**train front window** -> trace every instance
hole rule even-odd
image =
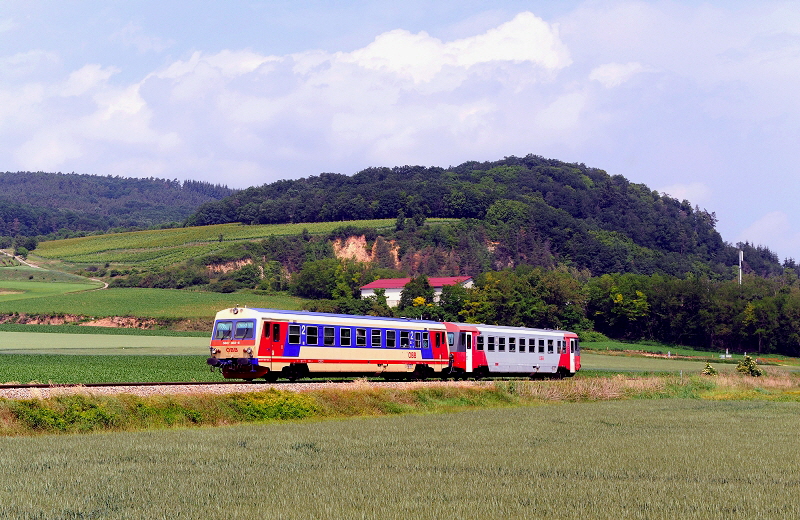
[[[254,331],[254,322],[250,320],[246,321],[237,321],[235,327],[235,332],[234,339],[252,339]]]
[[[214,335],[214,339],[219,340],[230,339],[231,337],[233,323],[230,321],[221,321],[217,323]]]

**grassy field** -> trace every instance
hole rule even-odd
[[[205,337],[159,336],[100,334],[84,334],[28,332],[8,332],[0,331],[0,354],[71,354],[94,355],[130,355],[145,354],[162,356],[167,355],[181,355],[204,354],[209,344],[210,330]]]
[[[126,288],[78,293],[58,294],[45,298],[32,298],[9,301],[0,301],[0,313],[53,314],[77,314],[100,317],[107,316],[127,316],[161,318],[200,318],[211,320],[219,310],[237,305],[253,307],[292,309],[301,309],[305,300],[284,294],[274,295],[264,295],[248,293],[227,294],[208,292],[162,289]]]
[[[37,382],[47,384],[127,382],[179,382],[202,381],[223,381],[222,376],[217,372],[212,373],[206,363],[207,355],[197,355],[203,352],[203,348],[193,349],[193,355],[165,355],[159,356],[135,354],[79,356],[73,355],[30,354],[17,354],[10,356],[4,356],[4,362],[0,367],[0,384]]]
[[[2,267],[0,271],[0,304],[7,302],[13,307],[19,300],[34,298],[47,298],[64,294],[85,291],[101,287],[102,283],[77,276],[53,271],[24,267]]]
[[[343,226],[354,226],[379,229],[394,227],[394,219],[381,219],[339,222],[257,225],[230,224],[132,232],[74,238],[40,243],[32,255],[32,259],[56,260],[79,264],[100,264],[109,263],[147,268],[161,267],[222,249],[232,242],[254,240],[280,235],[299,235],[305,230],[312,234],[325,234]],[[428,219],[428,223],[443,222],[453,219]]]
[[[153,432],[10,438],[0,438],[0,517],[17,518],[505,518],[797,518],[800,514],[800,452],[794,449],[800,403],[668,399],[555,404],[441,414],[331,421],[293,422]]]

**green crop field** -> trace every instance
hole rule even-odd
[[[289,309],[301,309],[305,300],[287,295],[264,295],[248,293],[227,294],[208,292],[161,289],[125,288],[66,294],[55,294],[46,298],[33,298],[11,301],[0,300],[0,313],[53,314],[77,314],[100,317],[107,316],[128,316],[162,318],[180,318],[212,320],[217,311],[237,305],[253,307]]]
[[[40,243],[34,253],[38,258],[53,259],[74,263],[115,263],[151,267],[164,266],[221,249],[231,242],[253,240],[280,235],[299,235],[305,230],[312,234],[328,233],[340,227],[349,225],[377,229],[394,227],[394,219],[338,222],[256,225],[228,224],[110,234],[59,240]],[[445,222],[453,219],[429,219],[428,222]]]
[[[210,336],[210,330],[205,337],[160,336],[100,334],[80,334],[60,333],[54,334],[38,332],[10,332],[0,331],[0,354],[66,354],[99,355],[145,354],[162,356],[167,355],[194,355],[206,353]]]
[[[80,350],[67,355],[39,354],[17,354],[9,355],[4,351],[4,362],[0,367],[0,385],[12,383],[76,384],[95,383],[221,381],[225,380],[219,372],[212,372],[206,363],[207,355],[198,355],[208,350],[203,346],[192,348],[169,348],[164,346],[153,348],[120,348],[122,355],[80,355]],[[191,352],[191,355],[155,355],[150,350]],[[94,350],[102,352],[102,347]]]
[[[414,518],[418,519],[463,518],[706,518],[713,519],[796,518],[800,516],[800,451],[793,449],[800,412],[800,402],[704,401],[689,398],[553,404],[438,414],[359,419],[257,424],[152,432],[0,438],[0,518]]]

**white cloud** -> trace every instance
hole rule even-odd
[[[110,40],[113,42],[117,42],[121,43],[125,46],[136,48],[139,53],[154,52],[161,52],[174,45],[174,41],[144,34],[141,27],[130,22],[123,28],[111,35]]]
[[[89,64],[76,71],[72,72],[66,82],[61,92],[62,96],[80,96],[100,85],[103,85],[111,76],[120,71],[113,67],[104,68],[96,64]]]
[[[617,87],[631,79],[635,75],[646,69],[638,62],[630,62],[625,64],[614,63],[610,63],[598,66],[591,71],[588,79],[597,81],[607,88]]]
[[[558,28],[527,12],[517,14],[514,19],[480,35],[445,43],[422,32],[414,34],[404,30],[396,30],[380,35],[368,46],[348,54],[340,53],[339,58],[344,62],[351,62],[367,69],[387,71],[412,78],[416,83],[431,81],[446,67],[468,68],[475,65],[503,61],[518,63],[528,62],[548,70],[557,70],[570,65],[569,52],[558,37]]]
[[[787,213],[780,211],[773,211],[764,215],[740,232],[735,242],[748,242],[757,246],[767,246],[774,252],[795,252],[800,251],[800,231],[794,228]]]
[[[711,192],[708,186],[702,182],[691,182],[693,183],[681,184],[675,184],[658,189],[658,191],[680,201],[687,200],[694,204],[700,203],[707,199]]]

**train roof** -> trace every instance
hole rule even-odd
[[[578,335],[575,333],[570,331],[554,329],[544,329],[524,327],[507,326],[484,324],[471,324],[479,330],[484,329],[488,330],[523,333],[541,333],[564,334]]]
[[[254,311],[258,313],[265,313],[289,316],[310,316],[331,319],[347,319],[356,320],[379,321],[386,323],[392,322],[397,323],[420,324],[438,326],[442,327],[442,322],[437,321],[405,318],[398,318],[374,316],[356,315],[302,311],[297,311],[277,309],[242,307],[238,307],[239,311]],[[219,312],[224,312],[231,309],[224,309]]]

